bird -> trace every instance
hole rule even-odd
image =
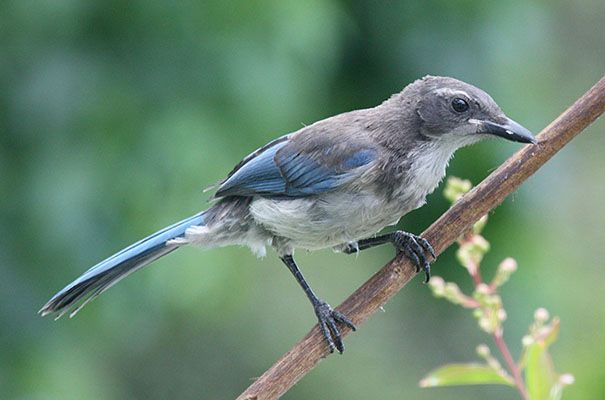
[[[351,254],[389,242],[416,265],[416,272],[424,271],[426,283],[430,278],[430,262],[436,257],[429,242],[420,236],[400,230],[378,235],[383,228],[396,224],[403,215],[424,205],[426,196],[434,191],[444,177],[449,161],[457,149],[490,137],[531,144],[537,143],[529,130],[506,116],[490,95],[477,87],[453,78],[428,75],[409,84],[376,107],[347,112],[324,119],[273,140],[243,158],[226,177],[207,189],[217,189],[210,200],[214,202],[209,208],[146,237],[93,266],[51,298],[39,311],[43,315],[58,313],[57,319],[71,310],[70,318],[90,301],[128,275],[186,245],[205,248],[239,245],[248,246],[257,256],[265,256],[267,246],[272,247],[300,285],[312,305],[329,351],[344,352],[341,325],[355,330],[356,326],[350,319],[319,298],[307,282],[294,259],[295,248],[312,250],[331,248],[337,252]]]

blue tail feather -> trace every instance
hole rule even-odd
[[[185,235],[186,230],[191,226],[204,225],[205,213],[200,213],[169,226],[135,243],[95,265],[59,292],[44,305],[40,311],[44,315],[55,312],[60,312],[58,318],[67,312],[81,299],[86,298],[69,316],[72,316],[87,303],[95,297],[131,273],[167,254],[177,249],[179,245],[168,245],[168,241]]]

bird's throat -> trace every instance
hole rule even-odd
[[[410,156],[414,161],[411,166],[410,174],[412,186],[415,187],[416,195],[423,200],[426,196],[434,191],[445,175],[449,162],[457,148],[456,146],[440,146],[433,143],[427,143],[413,152]]]

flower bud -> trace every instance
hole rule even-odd
[[[494,287],[499,287],[509,280],[511,274],[517,270],[517,263],[514,259],[509,257],[503,260],[499,265],[496,274],[491,283]]]
[[[493,325],[489,318],[485,317],[483,317],[479,319],[478,324],[481,329],[488,333],[493,333],[495,330]]]
[[[428,285],[432,292],[434,296],[439,297],[443,297],[445,294],[445,282],[442,277],[437,276],[433,276],[429,282]]]
[[[507,273],[511,273],[516,271],[518,267],[516,260],[510,257],[508,257],[501,262],[499,266],[499,270],[503,270],[502,271]]]
[[[536,322],[540,322],[542,323],[548,320],[549,319],[549,315],[548,311],[544,308],[539,308],[535,311],[534,316]]]
[[[559,378],[559,382],[563,385],[570,385],[574,383],[575,381],[575,377],[571,374],[562,374]]]
[[[534,342],[534,338],[530,335],[525,335],[522,339],[522,345],[526,347],[532,345]]]
[[[480,283],[476,288],[476,293],[482,297],[489,295],[490,291],[489,287],[488,285],[484,283]]]
[[[485,359],[490,356],[490,350],[488,346],[484,344],[481,344],[477,346],[476,351],[479,356]]]

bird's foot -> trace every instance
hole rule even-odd
[[[339,351],[342,354],[344,350],[344,345],[342,341],[342,337],[339,329],[337,325],[337,322],[343,323],[354,331],[356,330],[356,327],[352,321],[338,311],[332,309],[330,305],[324,301],[318,300],[314,305],[315,312],[318,318],[319,325],[330,349],[330,353],[333,353],[335,349]]]
[[[432,247],[427,240],[419,236],[403,231],[396,231],[392,233],[391,241],[399,253],[403,253],[407,257],[413,261],[416,267],[416,272],[418,272],[422,269],[425,273],[425,283],[428,283],[430,279],[430,264],[426,257],[426,253],[429,253],[434,260],[436,257]]]

